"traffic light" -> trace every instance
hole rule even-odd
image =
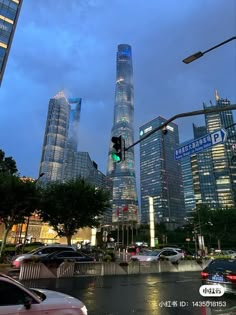
[[[118,136],[120,137],[112,137],[112,139],[111,139],[114,144],[113,146],[114,150],[112,151],[111,156],[114,162],[120,162],[124,160],[125,160],[125,141],[122,136]]]

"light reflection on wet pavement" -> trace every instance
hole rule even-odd
[[[34,287],[46,288],[63,292],[71,295],[83,301],[87,305],[89,315],[149,315],[153,314],[158,315],[201,315],[222,314],[222,312],[212,312],[209,308],[205,308],[206,303],[211,306],[214,301],[223,302],[227,305],[221,308],[225,310],[236,305],[236,296],[226,297],[220,297],[216,299],[204,298],[199,294],[200,281],[199,272],[180,273],[169,273],[141,275],[92,277],[78,277],[63,279],[45,279],[30,281],[24,281],[24,284]],[[236,314],[227,312],[225,314]]]

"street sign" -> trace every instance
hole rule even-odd
[[[226,132],[223,128],[221,129],[208,134],[200,138],[194,140],[182,146],[175,150],[175,160],[179,160],[190,155],[195,154],[212,147],[212,146],[225,142],[227,133]]]

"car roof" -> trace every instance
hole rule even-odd
[[[172,250],[179,251],[183,251],[183,249],[175,247],[163,247],[162,250],[171,249]]]
[[[67,250],[64,250],[60,251],[56,251],[49,254],[47,255],[49,256],[51,256],[56,255],[54,256],[64,253],[68,253],[73,254],[71,253],[75,254],[73,253],[84,255],[85,256],[82,252]]]

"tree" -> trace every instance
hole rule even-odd
[[[217,209],[213,211],[211,211],[211,216],[210,218],[212,225],[210,229],[215,238],[216,238],[218,246],[219,250],[221,246],[221,240],[228,244],[232,239],[232,243],[234,243],[233,240],[235,237],[236,231],[235,233],[236,217],[236,209],[234,208],[225,208],[221,209]]]
[[[40,215],[44,222],[48,222],[53,228],[59,237],[66,237],[68,245],[71,245],[72,236],[77,232],[79,228],[90,227],[94,227],[98,226],[100,217],[110,206],[109,200],[110,198],[110,194],[104,190],[95,187],[87,182],[83,179],[79,178],[79,179],[69,181],[65,183],[53,183],[45,187],[42,192],[41,206]]]
[[[11,157],[5,157],[5,155],[4,151],[0,150],[0,173],[8,173],[12,175],[16,174],[18,170],[17,169],[16,163],[14,159]]]
[[[38,189],[33,181],[22,181],[18,176],[12,175],[7,172],[0,172],[0,216],[1,222],[4,226],[3,238],[0,251],[0,258],[4,250],[7,238],[9,232],[15,224],[24,223],[26,217],[30,216],[33,211],[38,208],[39,200]]]
[[[193,218],[194,227],[196,228],[199,233],[201,229],[201,232],[208,241],[210,247],[212,246],[212,242],[214,239],[216,243],[217,242],[219,250],[221,245],[220,245],[222,240],[226,243],[229,243],[229,241],[234,239],[236,232],[235,233],[236,215],[236,208],[225,208],[211,209],[206,205],[200,205],[194,213]]]

